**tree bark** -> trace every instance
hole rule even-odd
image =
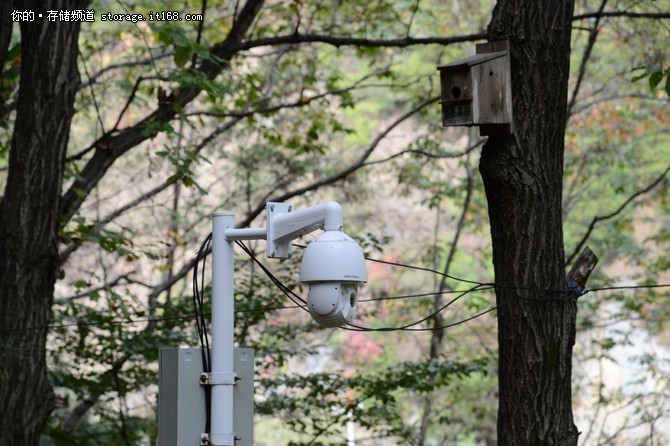
[[[54,395],[47,376],[46,357],[46,329],[33,329],[48,325],[54,287],[58,272],[58,244],[60,199],[65,156],[75,95],[79,84],[77,65],[79,23],[41,19],[36,15],[47,10],[84,9],[88,1],[60,1],[42,2],[35,0],[21,2],[21,10],[35,11],[35,21],[20,23],[22,51],[20,81],[16,116],[9,154],[9,170],[4,197],[0,203],[0,415],[0,445],[37,445],[43,427],[53,407]]]
[[[515,134],[490,137],[483,149],[480,167],[488,201],[497,291],[499,339],[499,396],[498,439],[499,445],[576,445],[578,433],[573,421],[571,401],[571,359],[575,335],[576,297],[568,294],[565,278],[561,206],[564,139],[569,68],[571,20],[574,6],[573,1],[525,0],[505,0],[497,2],[488,31],[489,40],[509,39],[511,50],[512,87]]]

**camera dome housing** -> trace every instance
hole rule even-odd
[[[322,326],[329,327],[336,327],[349,323],[353,319],[358,300],[357,298],[358,284],[367,282],[367,274],[363,252],[358,243],[342,231],[332,230],[323,233],[308,245],[303,256],[299,280],[309,286],[308,301],[308,309],[313,319]]]
[[[317,282],[309,284],[308,303],[308,308],[311,316],[317,323],[325,327],[336,327],[344,325],[351,322],[354,317],[357,304],[357,285],[352,283],[334,282]]]

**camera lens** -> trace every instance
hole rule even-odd
[[[356,294],[352,292],[350,295],[350,303],[351,307],[354,307],[356,302]]]

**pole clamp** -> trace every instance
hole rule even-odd
[[[200,446],[234,446],[241,438],[236,436],[233,434],[224,434],[202,433],[200,439]]]
[[[207,373],[205,372],[200,375],[199,381],[201,385],[208,385],[212,386],[223,385],[234,385],[241,379],[236,373],[232,372],[227,373],[221,372],[215,372]]]

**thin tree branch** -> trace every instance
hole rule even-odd
[[[121,431],[121,436],[123,439],[126,446],[130,446],[130,440],[128,434],[126,422],[126,414],[127,408],[125,398],[125,393],[122,388],[118,372],[113,375],[115,391],[116,391],[119,404],[118,411],[119,418]]]
[[[285,201],[295,196],[301,195],[307,192],[315,190],[342,180],[361,168],[365,166],[365,162],[382,140],[395,128],[400,124],[414,115],[427,106],[436,102],[440,97],[435,97],[423,101],[411,110],[401,116],[392,123],[374,139],[357,161],[341,171],[340,172],[301,188],[296,189],[274,197],[271,200],[266,197],[239,222],[236,223],[236,227],[245,227],[264,210],[267,201]],[[157,285],[151,293],[151,298],[154,298],[171,287],[189,273],[198,259],[196,255],[192,259],[182,266],[180,270],[174,273],[172,277]]]
[[[167,269],[166,276],[168,280],[171,278],[174,272],[176,254],[178,246],[177,238],[180,227],[179,226],[179,216],[181,192],[181,184],[177,181],[174,185],[174,189],[172,205],[172,211],[170,215],[170,231],[176,243],[171,243],[167,255]],[[149,302],[149,313],[150,317],[156,317],[156,300],[155,300]],[[184,119],[180,119],[180,126],[178,146],[182,145]],[[171,301],[172,293],[172,288],[167,290],[166,297],[167,302]],[[203,6],[206,5],[206,0],[203,0]],[[179,175],[179,171],[177,170],[175,175]]]
[[[601,356],[598,360],[598,380],[597,384],[593,386],[597,389],[598,393],[598,397],[597,401],[605,401],[604,389],[605,387],[604,383],[603,364],[603,359]],[[603,404],[596,404],[595,411],[591,417],[587,431],[586,435],[583,439],[583,444],[589,444],[588,441],[590,437],[594,431],[595,424],[603,407]]]
[[[404,155],[407,154],[413,154],[422,156],[431,159],[448,159],[459,158],[467,155],[485,143],[487,139],[481,139],[473,145],[461,152],[450,152],[441,154],[433,153],[418,149],[408,149],[394,154],[382,159],[369,161],[363,164],[365,167],[373,165],[382,164]]]
[[[308,43],[323,43],[337,47],[350,46],[377,47],[407,47],[417,45],[435,44],[447,45],[488,39],[486,32],[482,31],[478,33],[460,36],[415,38],[408,36],[404,38],[390,39],[374,39],[318,34],[305,34],[297,32],[288,35],[263,38],[238,44],[233,50],[240,51],[265,46]],[[609,17],[620,17],[654,19],[663,19],[670,18],[670,13],[634,13],[626,11],[600,11],[595,13],[587,13],[573,16],[573,21],[596,18]]]
[[[130,106],[135,97],[141,83],[147,79],[142,76],[139,76],[136,81],[126,102],[123,108],[122,108],[114,125],[109,133],[113,133],[113,132],[117,131],[119,125],[124,115]]]
[[[65,431],[69,431],[75,428],[88,411],[96,404],[99,399],[105,392],[101,386],[96,386],[96,389],[94,393],[88,397],[81,400],[70,413],[70,414],[61,424],[61,428]],[[119,359],[106,371],[99,377],[99,382],[104,382],[113,378],[118,373],[129,358],[129,355],[125,355]]]
[[[178,174],[172,176],[163,183],[136,198],[130,202],[107,215],[96,222],[96,229],[104,227],[105,225],[114,220],[126,212],[162,192],[177,182],[181,180],[182,176]],[[220,126],[200,142],[192,151],[197,154],[212,141],[221,134],[227,131],[240,121],[243,118],[239,117],[230,120]],[[67,260],[81,245],[80,243],[72,242],[60,253],[59,260],[61,264],[65,263]]]
[[[133,21],[133,26],[136,28],[142,39],[149,55],[150,63],[156,75],[159,76],[158,69],[156,65],[151,46],[150,46],[146,36],[145,30],[139,26],[139,23]],[[116,0],[123,8],[125,13],[131,14],[130,8],[121,0]]]
[[[457,229],[451,244],[450,250],[438,290],[442,292],[447,289],[446,282],[448,279],[448,274],[456,252],[461,233],[465,225],[465,222],[470,205],[474,187],[473,174],[468,158],[466,166],[467,182],[466,196],[463,205],[462,211],[457,224]],[[441,297],[441,294],[436,295]]]
[[[95,143],[77,153],[66,158],[66,162],[70,162],[75,161],[82,159],[89,153],[94,150],[95,150],[96,146],[94,145]]]
[[[668,100],[662,98],[643,94],[635,93],[633,94],[618,95],[596,99],[595,99],[590,102],[581,104],[578,108],[573,110],[572,113],[573,116],[591,108],[596,105],[607,102],[622,100],[633,99],[650,102],[656,102],[666,104]]]
[[[311,446],[317,444],[322,444],[320,443],[316,443],[319,437],[320,437],[325,433],[332,427],[338,423],[339,423],[339,417],[334,417],[331,422],[327,424],[323,427],[313,434],[313,437],[309,443],[307,443],[307,446]]]
[[[58,303],[76,300],[87,297],[92,293],[110,289],[122,283],[129,284],[140,284],[146,287],[147,285],[140,282],[135,281],[130,278],[133,273],[129,273],[120,276],[110,282],[108,282],[101,286],[91,289],[87,290],[84,292],[56,299]]]
[[[191,102],[203,89],[198,86],[188,88],[176,89],[160,104],[156,110],[134,125],[121,131],[116,135],[104,137],[93,144],[96,148],[93,156],[88,162],[62,199],[61,213],[63,222],[69,221],[79,208],[88,195],[103,177],[114,162],[129,150],[152,136],[152,132],[147,132],[147,128],[151,128],[170,121],[177,114],[177,109]],[[264,0],[248,0],[241,11],[240,16],[224,41],[211,47],[211,53],[215,60],[202,60],[198,70],[206,79],[212,79],[222,72],[237,52],[234,48],[240,43],[247,33],[261,8]]]
[[[348,87],[335,90],[331,90],[319,93],[305,98],[302,94],[294,101],[267,106],[264,108],[257,108],[236,112],[224,112],[194,111],[186,114],[187,117],[195,116],[230,117],[243,118],[258,114],[263,114],[276,112],[283,109],[302,107],[308,105],[317,100],[331,96],[335,96],[365,88],[394,87],[406,87],[412,84],[395,85],[389,84],[372,84],[360,85],[366,80],[380,74],[380,71],[366,75]],[[266,98],[255,101],[259,103],[267,103],[269,99]]]
[[[200,45],[202,38],[202,34],[204,27],[205,17],[207,10],[207,0],[201,0],[201,12],[202,20],[199,21],[197,31],[196,42],[195,40],[196,45]],[[197,54],[195,51],[192,56],[191,63],[194,68],[197,62]]]
[[[443,271],[439,286],[438,291],[433,298],[434,313],[432,319],[434,329],[431,333],[430,358],[435,359],[439,358],[444,338],[444,328],[438,328],[444,325],[444,321],[440,310],[444,305],[442,296],[442,292],[449,288],[446,283],[447,279],[458,245],[462,231],[465,225],[465,220],[470,207],[471,199],[474,187],[473,175],[468,156],[466,164],[467,182],[466,194],[459,219]],[[424,445],[430,419],[430,412],[432,411],[433,393],[431,390],[426,396],[424,400],[424,411],[420,426],[420,435],[418,444],[422,446]],[[479,143],[474,145],[475,148]]]
[[[565,263],[567,265],[571,263],[573,259],[582,249],[597,224],[615,217],[621,213],[626,207],[638,197],[649,192],[661,183],[666,177],[670,171],[670,166],[664,172],[645,188],[637,191],[629,197],[614,211],[603,216],[598,216],[594,217],[585,233],[580,241],[576,246],[571,255],[567,259]]]
[[[568,119],[576,102],[580,88],[586,72],[586,67],[597,39],[599,32],[600,21],[603,16],[597,16],[590,31],[589,38],[581,61],[577,78],[568,107],[566,116]],[[598,13],[602,13],[606,5],[608,0],[602,0]]]
[[[429,105],[433,104],[439,100],[438,96],[423,101],[415,107],[398,118],[379,134],[375,138],[364,151],[357,161],[341,171],[328,177],[301,188],[296,189],[274,197],[271,201],[276,201],[281,202],[293,197],[315,190],[342,180],[361,168],[365,166],[365,162],[377,147],[382,140],[394,129],[403,122],[411,117]],[[242,227],[246,226],[265,209],[265,202],[262,202],[250,213],[246,217],[239,226]]]
[[[409,37],[414,20],[420,5],[420,0],[416,0],[416,1],[412,9],[411,16],[408,24],[407,27],[406,37]]]
[[[105,129],[100,110],[99,104],[96,97],[95,90],[90,86],[90,92],[92,100],[96,113],[96,115],[100,128],[102,134],[106,133]],[[81,59],[82,65],[86,74],[87,78],[90,78],[90,74],[89,74],[85,58],[83,56],[79,50],[80,61]]]
[[[91,394],[81,400],[74,408],[69,415],[61,424],[62,429],[66,431],[74,429],[80,421],[92,407],[96,405],[101,396],[105,394],[107,390],[107,386],[98,385]],[[97,382],[102,383],[112,380],[122,369],[125,364],[133,355],[125,354],[112,363],[109,369],[100,375]],[[148,321],[146,327],[136,336],[146,336],[154,332],[158,322],[154,319]]]
[[[347,37],[318,34],[313,34],[293,33],[288,35],[262,38],[246,42],[242,42],[232,48],[235,51],[242,51],[265,46],[288,45],[311,43],[321,43],[330,45],[338,48],[348,46],[356,46],[374,48],[394,47],[402,48],[411,46],[433,44],[444,45],[485,40],[487,35],[484,31],[479,33],[460,36],[444,37],[426,37],[420,38],[408,37],[392,39],[372,39],[353,37]]]
[[[670,19],[670,12],[652,13],[637,13],[626,11],[607,11],[605,12],[589,13],[579,14],[573,16],[573,21],[606,17],[621,17],[635,19]]]
[[[572,181],[563,189],[567,190],[564,194],[564,198],[562,208],[563,219],[566,219],[572,207],[573,200],[581,194],[582,190],[577,191],[577,186],[578,180],[582,175],[587,166],[589,165],[591,160],[589,151],[587,151],[579,157],[579,165]],[[586,187],[588,184],[588,180],[587,182]]]
[[[147,58],[137,61],[133,61],[109,64],[90,76],[88,80],[80,86],[81,89],[86,88],[93,84],[95,84],[100,77],[110,71],[122,68],[131,68],[146,65],[153,65],[153,62],[159,60],[173,56],[175,52],[169,51],[151,58]]]

